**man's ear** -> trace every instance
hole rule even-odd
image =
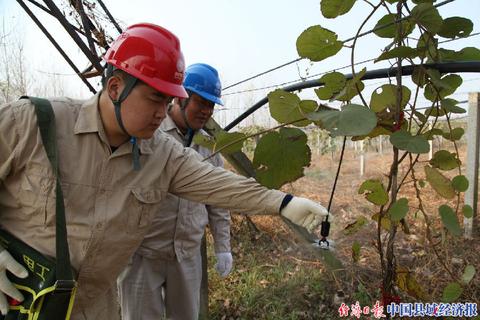
[[[169,112],[173,111],[174,107],[178,105],[179,105],[179,98],[175,97],[176,98],[173,98],[171,102],[168,105],[168,110],[167,108],[168,112]]]
[[[124,85],[123,80],[120,76],[116,75],[112,75],[107,81],[107,92],[110,98],[114,101],[118,100],[123,89]]]

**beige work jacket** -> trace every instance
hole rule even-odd
[[[200,162],[198,154],[192,149],[184,148],[171,137],[159,131],[149,140],[139,140],[141,171],[132,170],[132,145],[127,141],[112,153],[104,131],[98,108],[98,94],[87,101],[80,101],[63,98],[51,100],[55,111],[60,168],[60,176],[65,199],[68,238],[72,264],[77,273],[78,289],[72,319],[118,319],[115,280],[145,236],[154,217],[159,211],[163,202],[169,193],[191,200],[250,214],[277,214],[284,195],[282,192],[261,187],[254,180],[241,177],[205,162]],[[47,256],[55,256],[55,178],[42,144],[33,105],[27,99],[0,107],[0,226]]]
[[[167,260],[177,259],[179,261],[191,257],[198,252],[206,225],[208,224],[214,239],[215,252],[230,252],[230,215],[228,210],[186,200],[169,193],[166,197],[152,222],[152,226],[136,253],[149,258]],[[185,137],[171,118],[168,115],[159,128],[183,144]],[[210,150],[193,143],[192,148],[200,154],[202,158],[206,158],[212,154]],[[218,154],[208,160],[213,166],[223,167],[222,157]]]

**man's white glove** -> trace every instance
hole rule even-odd
[[[7,277],[6,270],[10,271],[12,273],[17,277],[22,278],[26,278],[28,275],[28,271],[11,256],[8,251],[4,250],[0,252],[0,310],[1,314],[6,315],[9,309],[9,305],[5,294],[18,301],[23,301],[24,299],[23,295],[20,292],[10,281]]]
[[[293,197],[289,203],[280,211],[281,215],[288,219],[292,222],[307,229],[311,233],[328,215],[331,222],[331,216],[326,208],[315,202],[308,199],[297,197]]]
[[[215,268],[221,277],[226,277],[230,272],[232,268],[233,262],[233,258],[231,253],[229,252],[223,252],[219,253],[216,253],[217,261],[216,265],[215,263]]]

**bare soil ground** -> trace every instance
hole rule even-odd
[[[277,217],[260,216],[251,218],[252,223],[242,216],[233,215],[232,234],[232,245],[236,270],[224,280],[214,276],[210,278],[210,316],[215,319],[338,319],[338,307],[342,302],[349,305],[359,301],[362,306],[373,306],[376,301],[381,299],[382,272],[377,247],[377,223],[370,218],[378,209],[358,193],[359,186],[366,179],[379,179],[386,183],[393,154],[371,152],[366,154],[366,170],[364,176],[359,175],[359,154],[347,149],[331,210],[335,217],[330,238],[335,240],[335,256],[345,265],[343,270],[332,272],[317,251],[304,242]],[[413,302],[426,301],[441,302],[443,289],[454,278],[460,278],[467,265],[473,265],[478,272],[480,268],[480,244],[478,232],[474,234],[474,239],[455,238],[442,228],[437,208],[446,202],[427,184],[421,191],[424,206],[432,223],[432,236],[434,247],[427,241],[425,220],[418,207],[411,178],[407,178],[399,196],[408,198],[410,209],[406,219],[411,234],[406,234],[400,227],[396,237],[395,252],[398,269],[411,274],[417,282],[408,293],[398,290],[401,302]],[[306,176],[283,188],[284,191],[320,202],[327,206],[338,162],[338,154],[314,155],[311,166],[306,170]],[[480,278],[477,273],[469,285],[464,287],[464,291],[458,302],[480,302]],[[424,178],[424,167],[429,160],[424,154],[415,168],[417,178]],[[365,217],[368,222],[355,232],[348,227],[360,217]],[[355,242],[361,245],[360,257],[356,263],[352,258],[352,246]],[[399,170],[399,176],[403,177],[408,169],[406,160]],[[460,151],[462,162],[465,157],[465,146]],[[463,216],[459,214],[459,221],[462,226]],[[459,172],[446,174],[453,177]]]

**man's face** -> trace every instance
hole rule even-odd
[[[128,133],[133,136],[143,139],[147,139],[151,138],[162,122],[166,115],[167,106],[173,98],[162,93],[143,83],[138,83],[124,101],[122,102],[121,111],[123,123]]]
[[[185,110],[187,121],[190,126],[193,130],[198,130],[204,127],[205,123],[209,120],[213,113],[214,107],[214,103],[208,100],[207,100],[196,94],[192,94],[187,105]]]

